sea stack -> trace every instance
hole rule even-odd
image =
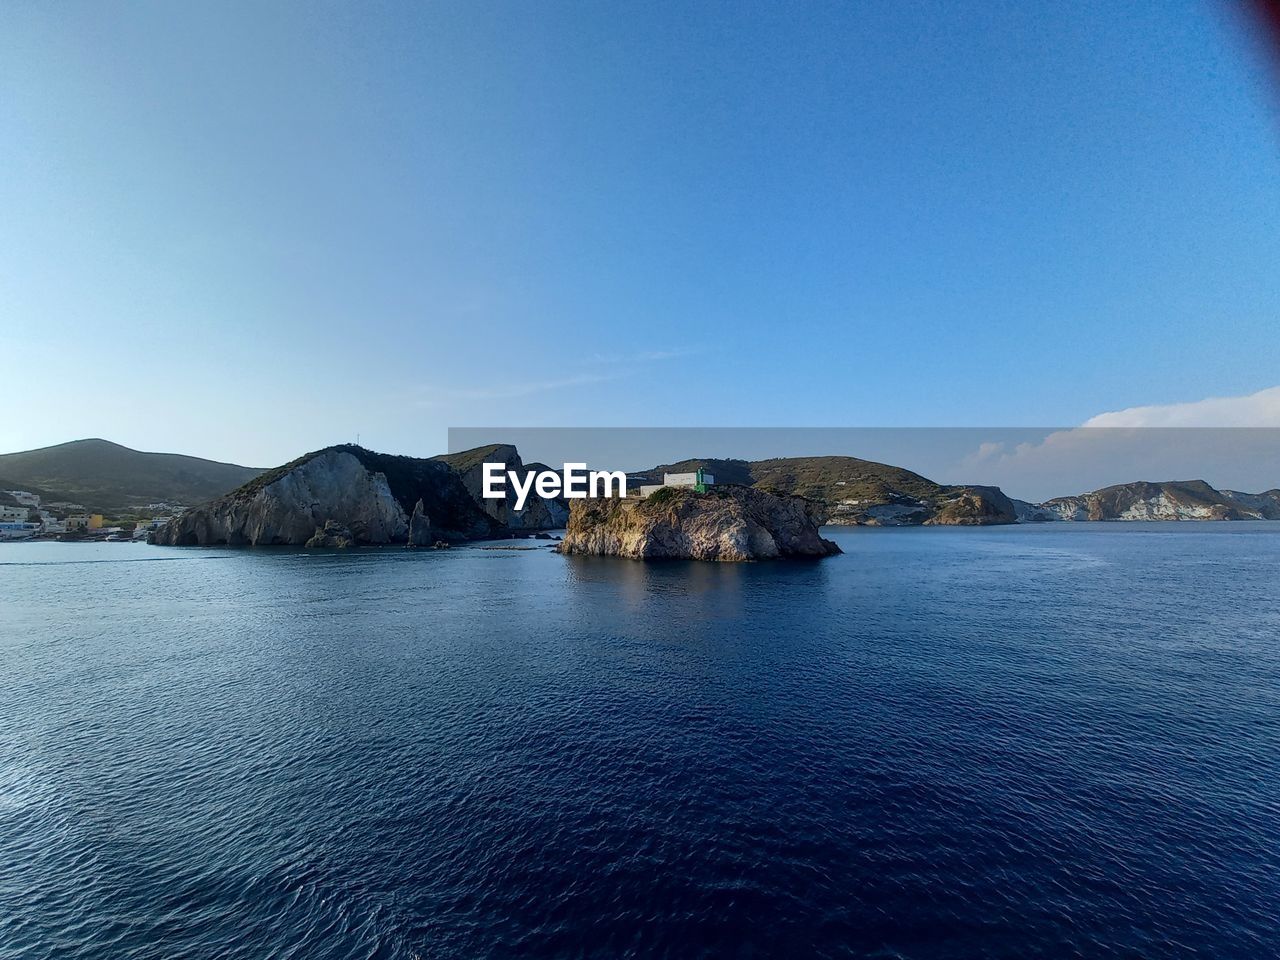
[[[715,561],[743,561],[785,558],[823,557],[842,552],[836,544],[819,536],[819,525],[826,519],[823,506],[799,496],[775,494],[744,486],[720,485],[701,493],[691,488],[664,487],[646,497],[572,500],[565,538],[557,549],[563,554],[614,556],[636,559],[685,559]]]

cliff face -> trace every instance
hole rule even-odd
[[[1220,491],[1201,480],[1159,483],[1137,482],[1113,486],[1077,496],[1055,498],[1038,505],[1026,519],[1079,521],[1220,520],[1280,519],[1280,491],[1270,491],[1260,494],[1245,494],[1233,491]]]
[[[433,461],[379,454],[353,446],[338,446],[313,453],[268,472],[229,494],[182,514],[151,536],[154,543],[173,545],[292,545],[341,546],[357,544],[413,543],[419,545],[440,540],[476,539],[501,533],[501,525],[480,509],[456,474],[447,465]]]
[[[1257,494],[1253,494],[1230,490],[1220,490],[1221,495],[1240,510],[1248,515],[1256,515],[1256,518],[1273,520],[1280,519],[1280,489],[1273,489]]]
[[[245,496],[238,491],[183,514],[155,533],[155,542],[170,545],[207,544],[254,545],[259,544],[305,544],[329,521],[349,529],[360,540],[367,542],[392,542],[407,535],[407,519],[390,490],[385,475],[371,473],[350,453],[331,450],[322,452]]]
[[[1013,501],[997,487],[975,486],[962,488],[949,488],[944,494],[933,501],[934,513],[923,522],[927,525],[978,525],[1009,524],[1018,522],[1017,510]]]
[[[562,498],[544,499],[530,493],[522,510],[515,510],[517,496],[507,482],[505,499],[488,499],[483,497],[483,463],[502,463],[504,472],[513,470],[523,478],[530,473],[546,470],[546,466],[538,463],[524,464],[516,448],[509,444],[495,444],[460,453],[442,455],[433,459],[450,466],[457,474],[472,497],[490,517],[503,527],[512,530],[544,530],[565,527],[569,513],[567,501]]]
[[[690,559],[714,561],[739,561],[793,557],[821,557],[841,552],[837,545],[819,536],[818,527],[825,518],[822,506],[799,497],[773,494],[743,486],[719,486],[702,495],[689,489],[666,488],[646,498],[573,500],[565,537],[558,549],[563,554],[607,555],[639,559]]]

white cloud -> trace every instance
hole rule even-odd
[[[1100,414],[1085,421],[1083,427],[1280,427],[1280,385],[1243,396],[1206,398],[1198,401],[1165,405],[1140,406]]]
[[[1174,480],[1205,479],[1215,486],[1256,491],[1280,485],[1280,419],[1280,389],[1280,385],[1245,396],[1213,398],[1184,403],[1136,407],[1094,415],[1079,427],[1050,432],[1031,441],[1011,430],[1004,440],[993,438],[977,446],[957,464],[956,470],[971,481],[999,485],[1012,495],[1036,500],[1138,480]]]

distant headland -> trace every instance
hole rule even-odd
[[[429,458],[388,455],[349,443],[328,447],[267,470],[172,454],[140,452],[97,438],[0,456],[0,533],[5,539],[143,537],[160,544],[338,546],[385,544],[431,545],[516,536],[569,527],[564,553],[616,552],[629,556],[683,555],[685,539],[691,556],[819,554],[818,524],[885,526],[942,525],[958,526],[1073,521],[1218,520],[1280,520],[1280,488],[1253,494],[1215,488],[1203,480],[1127,483],[1037,503],[1016,500],[993,486],[941,484],[904,468],[848,456],[778,458],[762,460],[690,459],[628,474],[632,497],[623,503],[587,499],[576,514],[562,496],[483,497],[484,464],[500,464],[504,475],[517,478],[548,470],[544,463],[525,463],[514,445],[498,443]],[[715,476],[714,487],[669,493],[664,477],[698,475]],[[807,518],[800,527],[771,528],[784,515]]]

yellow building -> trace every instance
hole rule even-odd
[[[76,515],[68,516],[64,522],[66,532],[72,532],[78,530],[97,530],[102,528],[104,524],[104,516],[99,514],[91,515]]]

